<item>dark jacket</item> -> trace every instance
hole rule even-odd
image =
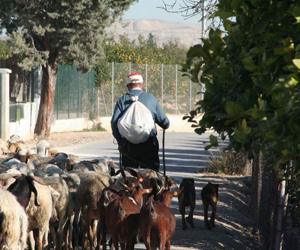
[[[138,100],[146,106],[150,111],[152,115],[154,122],[160,126],[161,128],[166,129],[168,128],[170,123],[168,118],[167,117],[164,113],[157,99],[152,94],[141,91],[143,90],[134,89],[127,93],[117,100],[113,115],[111,121],[111,126],[113,135],[119,143],[122,139],[122,137],[119,132],[117,127],[118,121],[130,105],[132,104],[131,95],[139,95],[139,99]],[[151,136],[156,136],[157,134],[156,128],[152,133]]]

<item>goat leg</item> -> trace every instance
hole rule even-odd
[[[211,227],[215,228],[213,227],[215,227],[215,222],[216,212],[216,208],[217,206],[215,202],[212,206],[212,210],[211,219],[210,224],[211,222]]]
[[[205,224],[206,228],[210,230],[211,228],[210,224],[208,220],[208,205],[206,204],[204,204],[204,216]]]
[[[171,249],[171,243],[170,239],[168,240],[167,240],[166,244],[166,248],[164,249],[169,250]]]
[[[195,207],[194,205],[191,205],[189,215],[186,219],[189,224],[190,224],[192,228],[195,228],[193,220],[193,215]]]

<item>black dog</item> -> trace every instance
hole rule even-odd
[[[218,191],[219,185],[217,184],[213,184],[210,182],[205,186],[204,186],[201,192],[201,194],[204,210],[204,216],[205,224],[206,228],[210,230],[212,228],[210,227],[215,227],[215,221],[217,205],[218,197]],[[209,223],[208,219],[208,207],[211,206],[212,208],[211,219]]]
[[[186,221],[190,224],[193,229],[194,227],[193,218],[193,214],[195,207],[196,201],[195,203],[196,193],[194,183],[194,179],[190,178],[183,178],[181,183],[180,185],[180,189],[184,188],[183,189],[183,193],[182,191],[178,196],[179,206],[180,212],[182,216],[182,230],[187,230]],[[190,209],[189,216],[185,218],[185,207],[188,207],[189,205]]]

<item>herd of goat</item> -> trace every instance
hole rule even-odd
[[[35,148],[28,148],[19,136],[12,136],[6,143],[0,139],[0,250],[45,249],[106,249],[108,235],[110,235],[109,245],[111,249],[120,249],[133,250],[137,241],[142,239],[147,249],[170,249],[172,237],[176,227],[176,218],[170,207],[172,198],[177,195],[182,216],[182,230],[186,229],[186,221],[194,228],[193,213],[195,206],[195,189],[193,179],[183,179],[179,188],[172,179],[150,169],[142,169],[120,168],[108,157],[87,161],[82,161],[76,156],[59,152],[52,148],[46,140],[38,141]],[[205,224],[209,230],[214,224],[214,219],[218,187],[210,184],[212,188],[202,194],[203,204],[213,206],[212,223],[208,223],[206,210]],[[190,215],[185,219],[185,206],[190,206]]]

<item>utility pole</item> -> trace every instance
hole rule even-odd
[[[205,36],[205,31],[206,27],[205,29],[206,24],[205,19],[205,0],[203,0],[203,4],[202,8],[203,6],[202,11],[202,38],[206,37]]]

